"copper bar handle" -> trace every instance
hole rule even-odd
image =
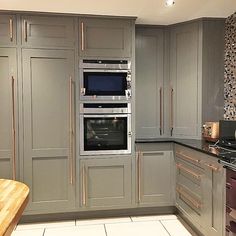
[[[218,170],[219,172],[219,168],[214,166],[214,165],[207,163],[204,164],[213,171],[217,172]]]
[[[189,156],[182,153],[176,152],[176,154],[178,157],[186,159],[199,164],[201,161],[199,159],[195,159]]]
[[[13,20],[11,17],[9,20],[9,26],[10,38],[11,43],[13,40]]]
[[[26,43],[27,41],[27,21],[25,20],[23,21],[24,29],[24,39]]]
[[[201,175],[198,174],[190,170],[182,165],[183,164],[178,163],[177,165],[176,163],[176,167],[181,170],[182,170],[191,175],[195,178],[197,179],[201,179]]]
[[[15,81],[13,75],[11,78],[11,84],[12,100],[12,177],[14,181],[16,178],[16,143],[15,120]]]
[[[81,22],[81,50],[84,51],[84,22]]]
[[[162,119],[163,115],[162,112],[163,112],[162,109],[163,111],[162,104],[162,95],[163,97],[162,92],[162,88],[161,86],[159,93],[160,91],[160,135],[162,135],[163,120]]]
[[[170,98],[170,132],[172,137],[173,133],[173,128],[174,130],[173,123],[173,118],[174,114],[173,101],[174,95],[173,97],[174,91],[173,87],[172,89],[171,87]]]
[[[202,204],[197,201],[191,196],[185,192],[179,187],[178,188],[177,186],[176,191],[190,202],[191,202],[191,204],[198,209],[200,209],[202,206]]]
[[[86,174],[85,165],[83,165],[82,170],[82,182],[83,180],[82,185],[82,205],[85,206],[86,206],[86,176],[85,176]]]
[[[139,150],[138,155],[138,203],[142,202],[141,201],[141,153]]]

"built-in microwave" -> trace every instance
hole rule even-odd
[[[80,60],[80,96],[81,100],[130,100],[132,91],[131,90],[132,86],[131,85],[131,62],[126,60]]]
[[[131,154],[131,142],[132,138],[131,125],[131,103],[121,103],[113,104],[105,103],[99,104],[101,103],[89,104],[84,103],[80,105],[80,155],[95,155],[118,154]]]

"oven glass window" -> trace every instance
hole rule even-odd
[[[99,150],[126,150],[127,148],[127,117],[118,117],[100,118],[96,118],[92,117],[94,118],[84,118],[84,150],[86,151]]]
[[[94,95],[107,96],[115,96],[113,95],[119,96],[123,96],[125,95],[125,91],[127,88],[127,80],[126,82],[127,73],[107,72],[84,72],[84,80],[85,94],[90,96]]]

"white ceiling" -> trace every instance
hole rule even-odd
[[[0,10],[15,10],[30,11],[53,12],[67,13],[86,14],[106,15],[125,16],[134,16],[138,17],[137,22],[139,24],[158,24],[165,25],[189,20],[201,17],[226,17],[236,11],[236,0],[175,0],[176,4],[171,7],[166,7],[164,0],[56,0],[0,0]]]

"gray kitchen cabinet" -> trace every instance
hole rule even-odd
[[[204,235],[211,236],[220,236],[224,235],[224,215],[225,209],[224,205],[225,199],[225,173],[222,165],[218,164],[217,158],[205,154],[179,145],[175,145],[176,175],[176,205],[179,210],[189,222]]]
[[[207,121],[217,121],[223,118],[223,106],[224,102],[223,95],[223,88],[224,56],[224,30],[225,26],[224,19],[204,19],[196,21],[172,26],[170,30],[170,105],[170,128],[174,137],[181,138],[200,138],[202,124]]]
[[[81,159],[80,162],[81,192],[81,207],[86,210],[100,209],[119,208],[124,208],[130,207],[131,203],[131,157],[115,157],[111,158],[85,159]]]
[[[30,188],[30,200],[27,209],[27,213],[54,213],[74,209],[75,205],[75,196],[74,169],[75,163],[73,138],[74,109],[73,94],[74,64],[74,50],[52,50],[30,49],[22,49],[23,86],[23,101],[24,149],[23,180]]]
[[[161,137],[164,133],[164,122],[163,122],[165,118],[164,113],[164,85],[163,81],[164,77],[164,34],[162,29],[148,28],[140,28],[136,27],[136,55],[135,53],[136,60],[136,127],[136,139],[147,138],[154,138]]]
[[[22,35],[22,39],[21,39],[23,47],[31,47],[35,48],[40,47],[71,47],[71,48],[75,46],[75,32],[74,19],[73,17],[51,16],[22,15],[21,19]]]
[[[137,150],[136,157],[136,183],[137,195],[136,199],[138,206],[142,207],[147,206],[174,206],[174,195],[173,191],[174,179],[174,161],[173,154],[172,150],[163,150],[163,148],[159,149],[158,147],[153,147],[154,145],[147,144],[143,147],[138,145],[136,149]]]
[[[16,19],[15,15],[1,14],[0,17],[0,46],[8,46],[15,45],[16,43]]]
[[[18,133],[17,129],[18,125],[17,111],[18,107],[17,102],[18,101],[17,96],[18,81],[17,80],[17,67],[16,48],[0,48],[0,132],[0,178],[15,179],[16,167],[16,162],[18,158],[18,146],[16,137]]]
[[[79,55],[83,57],[110,57],[108,58],[118,57],[122,58],[127,57],[131,57],[132,45],[132,30],[134,26],[133,20],[109,18],[96,18],[93,17],[89,18],[79,18]]]

